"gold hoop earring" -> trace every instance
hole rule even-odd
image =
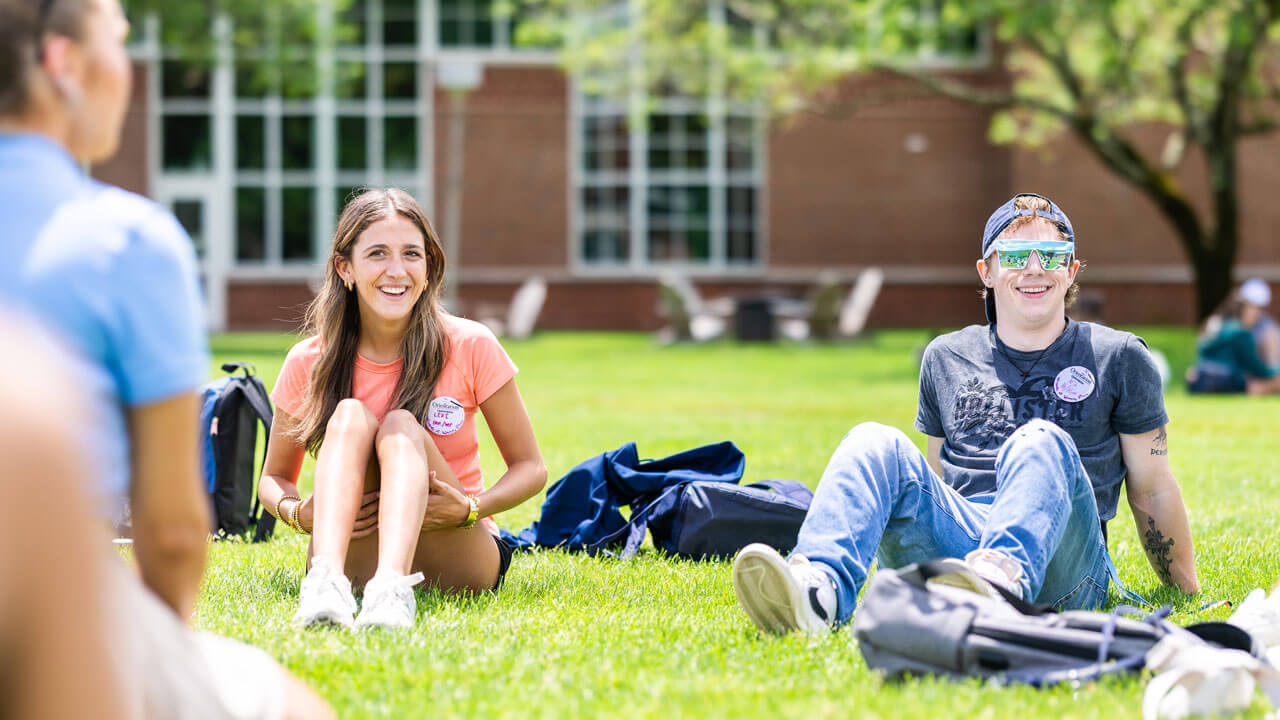
[[[348,280],[346,280],[344,284],[346,288],[349,292],[353,290],[353,285],[352,281]]]

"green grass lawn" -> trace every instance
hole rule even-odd
[[[295,629],[292,624],[307,541],[281,526],[272,542],[260,545],[215,544],[195,625],[261,646],[329,699],[342,717],[628,718],[849,717],[1138,717],[1143,682],[1127,678],[1074,689],[1036,690],[928,680],[889,685],[867,670],[848,629],[819,640],[761,635],[735,604],[728,563],[667,560],[649,549],[632,562],[551,552],[517,556],[501,592],[464,600],[429,592],[419,596],[420,620],[410,635]],[[912,424],[916,401],[917,353],[929,337],[921,331],[892,331],[839,346],[717,344],[660,348],[646,335],[544,333],[529,341],[506,343],[553,481],[583,459],[635,440],[643,457],[658,457],[709,442],[732,439],[747,455],[746,479],[793,478],[814,486],[839,438],[855,424],[870,419],[901,427],[924,447]],[[1190,398],[1176,381],[1168,396],[1170,460],[1184,492],[1196,541],[1202,594],[1190,598],[1160,587],[1144,558],[1125,503],[1111,527],[1111,550],[1123,578],[1140,594],[1173,605],[1179,623],[1224,618],[1228,609],[1199,613],[1196,608],[1217,599],[1239,600],[1253,586],[1270,587],[1280,574],[1275,530],[1280,512],[1280,481],[1274,439],[1280,399]],[[216,361],[252,361],[271,387],[293,336],[225,335],[214,340]],[[1148,329],[1143,336],[1167,353],[1177,378],[1192,358],[1191,331]],[[507,528],[522,529],[537,517],[541,496],[497,519]],[[490,482],[503,470],[500,456],[482,427],[482,462]],[[310,459],[302,478],[310,486]]]

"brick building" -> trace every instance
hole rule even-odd
[[[973,266],[986,213],[1016,191],[1031,190],[1052,196],[1072,216],[1086,268],[1081,283],[1104,294],[1109,322],[1185,323],[1193,319],[1191,272],[1171,229],[1143,196],[1111,175],[1069,139],[1036,153],[989,145],[986,112],[933,97],[899,101],[836,120],[811,115],[767,122],[752,108],[668,98],[646,104],[647,128],[631,127],[637,108],[584,95],[548,51],[513,48],[511,22],[490,16],[491,0],[362,0],[350,16],[357,34],[350,42],[298,60],[301,80],[262,73],[263,54],[225,46],[213,69],[185,65],[159,44],[156,21],[138,23],[133,48],[136,66],[134,95],[121,152],[94,174],[171,206],[198,243],[215,329],[281,328],[296,325],[320,268],[343,197],[360,185],[396,184],[418,197],[441,232],[451,224],[445,218],[450,121],[459,110],[444,82],[458,73],[478,81],[460,110],[463,141],[460,221],[456,221],[456,285],[463,315],[482,302],[505,301],[524,278],[541,274],[550,284],[540,328],[656,328],[656,277],[671,270],[691,275],[704,294],[803,295],[823,269],[852,277],[869,264],[884,268],[886,284],[868,322],[873,326],[951,326],[982,320]],[[1280,182],[1280,136],[1242,144],[1242,237],[1238,273],[1280,281],[1280,205],[1270,200]],[[985,74],[1000,83],[981,40],[958,55],[935,59],[941,71]],[[1194,157],[1187,160],[1182,180],[1204,197],[1204,173]],[[856,78],[840,89],[852,98],[883,85],[877,78]],[[1145,139],[1159,147],[1165,135],[1153,127]]]

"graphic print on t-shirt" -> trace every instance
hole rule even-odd
[[[957,388],[954,406],[955,425],[960,443],[982,449],[997,449],[1016,428],[1035,418],[1045,419],[1064,427],[1070,427],[1080,424],[1083,413],[1083,404],[1063,402],[1054,391],[1054,375],[1043,375],[1030,378],[1017,389],[1001,383],[985,386],[980,377],[974,376]]]

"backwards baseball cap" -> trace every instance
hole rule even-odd
[[[1034,193],[1018,193],[994,211],[987,220],[983,235],[981,257],[986,259],[993,250],[1001,249],[996,239],[1013,221],[1020,217],[1041,217],[1056,225],[1062,234],[1063,249],[1074,252],[1074,231],[1068,218],[1061,208],[1044,196]],[[1016,208],[1016,201],[1023,197],[1035,197],[1044,200],[1049,206],[1048,210]],[[985,301],[986,315],[989,322],[995,322],[996,316],[994,293],[987,292]]]
[[[1266,282],[1259,278],[1252,278],[1245,281],[1241,286],[1239,291],[1241,299],[1250,304],[1264,308],[1270,306],[1271,296],[1271,292],[1269,287]]]

